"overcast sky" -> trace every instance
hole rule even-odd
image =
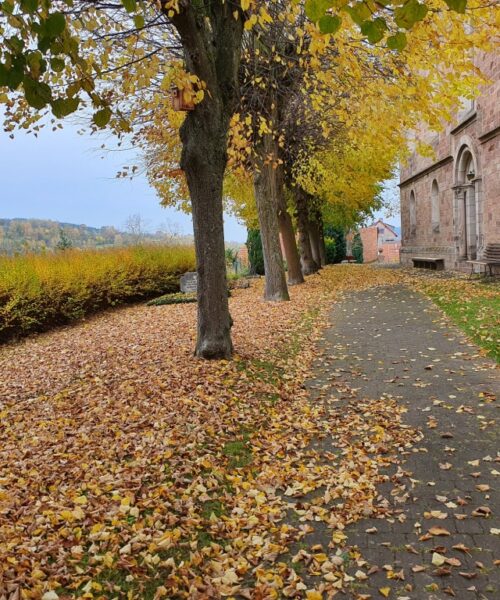
[[[137,162],[133,152],[104,152],[100,150],[101,144],[106,140],[91,136],[78,134],[76,125],[65,124],[64,129],[54,132],[47,128],[40,133],[38,138],[28,134],[16,132],[14,141],[10,139],[5,132],[0,132],[0,218],[38,218],[94,226],[112,225],[119,229],[123,228],[128,216],[139,213],[152,230],[163,226],[182,234],[192,234],[191,217],[172,209],[162,208],[153,190],[142,175],[133,180],[116,179],[115,175],[123,165]],[[225,216],[226,241],[246,242],[246,229],[233,218]],[[392,218],[389,222],[398,225],[400,220]]]

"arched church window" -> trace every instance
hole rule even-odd
[[[439,188],[436,180],[433,180],[431,188],[431,218],[432,228],[433,232],[439,232],[440,222],[440,213],[439,192]]]
[[[413,236],[416,234],[416,200],[414,191],[413,190],[410,192],[409,207],[409,213],[410,235]]]

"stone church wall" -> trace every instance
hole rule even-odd
[[[441,257],[445,259],[445,267],[449,269],[469,269],[466,260],[480,258],[488,242],[500,242],[500,55],[483,55],[477,58],[477,64],[492,82],[483,89],[481,94],[474,102],[468,101],[452,123],[443,132],[438,134],[423,130],[419,136],[434,147],[435,159],[425,158],[415,153],[401,170],[401,199],[402,241],[401,260],[403,264],[412,264],[411,258],[417,256]]]

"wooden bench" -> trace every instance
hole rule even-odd
[[[474,265],[485,266],[485,275],[487,274],[487,270],[489,270],[489,275],[493,277],[493,266],[500,266],[500,243],[491,243],[486,245],[485,251],[482,259],[472,260],[466,262],[471,265],[471,272],[470,276],[474,275]]]
[[[434,270],[444,270],[444,258],[434,257],[412,257],[413,265],[414,268],[422,268]]]

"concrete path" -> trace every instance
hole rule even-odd
[[[356,389],[357,398],[380,398],[386,393],[408,408],[404,422],[422,431],[423,437],[411,451],[403,452],[399,472],[388,473],[390,480],[380,486],[378,502],[386,502],[400,510],[400,518],[362,520],[346,529],[348,548],[357,547],[366,563],[362,570],[369,573],[368,580],[354,580],[348,596],[354,599],[382,598],[386,592],[389,598],[428,600],[455,597],[463,600],[500,598],[498,573],[500,556],[499,487],[498,429],[494,420],[500,397],[498,371],[492,362],[482,357],[427,299],[403,286],[374,288],[349,295],[333,309],[330,328],[326,332],[321,345],[325,355],[316,365],[316,379],[309,384],[312,399],[325,396],[325,387],[330,386],[333,394],[342,383]],[[427,535],[432,527],[444,528],[450,535]]]

